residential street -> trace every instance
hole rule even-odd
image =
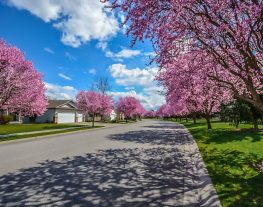
[[[51,206],[95,206],[99,207],[106,206],[158,206],[205,206],[210,207],[221,206],[206,170],[196,144],[192,137],[184,127],[175,123],[161,121],[145,120],[134,124],[121,125],[89,131],[58,135],[35,139],[26,139],[18,141],[0,144],[0,206],[32,206],[36,205]]]

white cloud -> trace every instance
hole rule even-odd
[[[62,86],[54,84],[48,83],[46,81],[45,85],[46,89],[46,96],[50,99],[56,99],[54,100],[62,99],[66,99],[75,100],[76,95],[77,93],[77,89],[76,89],[72,86]]]
[[[149,57],[153,57],[157,55],[156,54],[155,52],[144,52],[144,55]]]
[[[114,60],[119,61],[123,61],[123,59],[132,58],[137,56],[141,54],[141,51],[139,50],[134,50],[123,47],[122,48],[120,51],[115,53],[111,51],[108,47],[108,46],[107,42],[98,42],[96,46],[104,52],[106,57],[112,58]]]
[[[114,53],[110,51],[106,51],[106,53],[105,53],[107,57],[114,58],[121,58],[119,59],[126,58],[131,58],[137,56],[141,54],[141,51],[139,50],[133,50],[125,48],[122,49],[122,50],[116,53]]]
[[[76,61],[78,59],[72,55],[68,52],[65,52],[65,58],[66,56],[69,60],[74,61]]]
[[[47,47],[45,47],[44,50],[45,51],[48,53],[53,54],[55,53],[53,50]]]
[[[98,0],[31,0],[7,0],[10,5],[14,6],[19,9],[24,9],[28,11],[32,14],[42,19],[43,21],[52,23],[54,27],[61,31],[62,33],[61,41],[66,45],[74,47],[78,47],[83,44],[91,40],[97,40],[102,41],[106,40],[110,37],[116,35],[118,28],[118,22],[111,11],[105,9],[105,5]]]
[[[68,76],[62,73],[59,73],[58,76],[66,80],[70,80],[71,81],[73,79]]]
[[[125,86],[125,90],[129,90],[124,92],[110,92],[116,98],[126,96],[133,96],[137,98],[143,105],[146,109],[156,108],[165,103],[165,99],[163,95],[161,95],[161,91],[163,91],[163,88],[158,86],[155,80],[155,76],[158,72],[158,68],[154,68],[142,69],[138,68],[132,69],[127,69],[126,65],[120,64],[114,64],[109,67],[109,71],[111,75],[115,80],[118,85]],[[140,92],[135,91],[136,86],[142,88]]]
[[[125,87],[125,90],[130,91],[130,90],[134,90],[136,88],[134,87]]]
[[[142,93],[144,92],[137,93],[136,91],[132,90],[133,91],[119,92],[110,92],[109,94],[113,96],[116,100],[121,97],[128,96],[132,96],[138,99],[145,108],[149,110],[150,109],[155,109],[159,107],[160,106],[165,103],[165,101],[164,96],[161,95],[157,93],[156,94],[146,93]]]
[[[120,85],[127,86],[132,86],[136,85],[145,86],[150,86],[154,84],[155,75],[157,74],[158,70],[158,68],[153,67],[155,68],[142,69],[138,68],[132,69],[128,69],[127,70],[126,65],[120,64],[114,64],[109,67],[109,72],[111,73],[112,77],[116,79],[116,83]]]
[[[93,75],[95,75],[97,72],[95,68],[93,68],[88,71],[88,72]]]

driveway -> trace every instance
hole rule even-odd
[[[73,134],[55,135],[48,137],[0,144],[0,206],[40,206],[94,206],[98,207],[109,206],[117,207],[122,206],[154,206],[158,207],[165,206],[205,206],[209,207],[220,206],[219,201],[195,142],[192,137],[183,126],[170,122],[147,120],[135,124],[115,126],[92,131],[78,132]]]

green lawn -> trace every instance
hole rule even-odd
[[[14,133],[29,132],[38,131],[40,132],[35,134],[17,135],[4,138],[0,138],[0,142],[27,138],[42,136],[70,132],[85,130],[102,127],[103,126],[98,126],[92,127],[87,125],[69,124],[10,124],[6,125],[0,125],[0,135],[12,134]],[[65,130],[54,131],[50,131],[48,132],[44,130],[50,130],[53,129],[63,129]],[[79,128],[74,128],[77,127]]]
[[[0,125],[0,135],[11,134],[16,133],[27,132],[38,131],[54,129],[61,129],[66,128],[83,126],[84,125],[70,124],[8,124],[6,125]]]
[[[187,127],[197,142],[200,150],[218,194],[222,204],[225,207],[231,206],[232,207],[256,207],[263,206],[263,173],[257,168],[253,166],[263,161],[263,131],[256,132],[250,129],[252,125],[246,124],[239,125],[243,130],[234,128],[227,123],[212,122],[213,130],[207,130],[204,120],[200,120],[195,126],[192,122],[180,122]]]

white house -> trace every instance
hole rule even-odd
[[[70,100],[49,100],[48,103],[47,111],[41,116],[35,117],[37,118],[33,121],[36,123],[73,123],[84,122],[85,120],[85,115],[81,112],[83,111],[79,110],[74,102]],[[23,122],[26,123],[30,122],[30,118],[24,118]]]

